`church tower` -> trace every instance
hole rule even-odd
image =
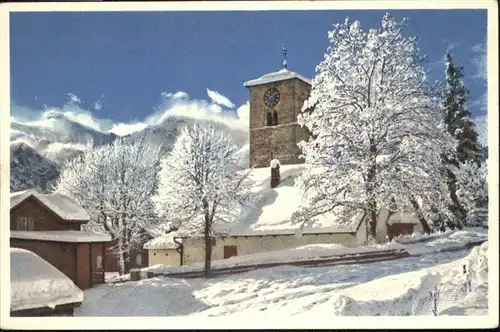
[[[281,165],[304,163],[299,157],[301,150],[297,145],[301,140],[306,139],[309,135],[306,128],[301,128],[297,122],[297,116],[300,112],[304,102],[309,96],[311,85],[309,80],[287,68],[286,49],[283,47],[283,68],[276,72],[269,73],[259,78],[245,82],[244,86],[249,89],[250,123],[250,165],[257,168],[269,167],[271,159],[278,159]]]

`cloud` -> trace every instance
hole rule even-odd
[[[181,100],[188,99],[189,97],[189,96],[186,92],[180,91],[178,91],[174,93],[168,92],[164,92],[160,95],[166,99],[174,99]]]
[[[226,97],[216,91],[211,90],[207,88],[207,94],[213,103],[221,105],[231,109],[235,107],[235,105]]]
[[[116,122],[110,119],[96,118],[91,111],[83,108],[81,99],[73,94],[68,94],[69,100],[61,107],[45,107],[39,110],[35,110],[12,103],[11,104],[11,120],[16,122],[34,124],[48,117],[59,114],[63,115],[70,120],[102,132],[109,132],[122,136],[142,130],[148,126],[159,125],[173,116],[181,116],[201,120],[210,120],[222,123],[233,129],[248,131],[248,119],[249,103],[247,102],[234,110],[235,105],[227,99],[226,105],[221,105],[221,102],[225,97],[220,94],[215,92],[210,101],[204,100],[190,99],[188,93],[181,91],[174,92],[176,93],[166,92],[161,93],[161,98],[160,102],[157,106],[152,108],[152,113],[141,120],[135,120],[128,122]],[[96,110],[95,104],[92,110]],[[218,98],[216,102],[213,98]]]
[[[244,124],[239,118],[238,112],[217,103],[212,100],[208,101],[207,100],[189,99],[187,93],[178,92],[174,94],[165,92],[161,94],[164,98],[156,108],[156,112],[146,118],[143,122],[149,125],[157,125],[167,121],[169,117],[176,116],[182,116],[200,120],[210,120],[220,122],[231,128],[241,130],[248,131],[248,121]]]
[[[100,101],[96,101],[94,104],[94,110],[102,110],[102,103]]]
[[[11,120],[21,123],[34,124],[45,119],[49,116],[60,114],[72,121],[91,128],[98,131],[105,132],[111,127],[113,121],[109,119],[99,119],[94,116],[90,110],[85,109],[80,105],[82,100],[72,93],[67,95],[71,95],[68,101],[61,107],[52,106],[48,107],[44,105],[41,109],[33,109],[18,105],[11,101]]]
[[[81,99],[74,94],[70,92],[71,93],[67,93],[67,95],[69,99],[69,101],[76,104],[80,104],[81,103]]]

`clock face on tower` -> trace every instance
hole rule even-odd
[[[269,107],[273,107],[277,105],[280,99],[280,93],[278,89],[274,87],[267,90],[264,96],[264,104]]]

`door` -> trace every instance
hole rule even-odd
[[[91,243],[91,249],[90,253],[92,264],[91,269],[92,275],[91,280],[92,286],[104,283],[105,278],[104,277],[104,267],[105,263],[104,250],[104,243]]]
[[[224,253],[224,259],[234,256],[237,256],[237,246],[231,245],[227,246],[225,246],[223,247]]]

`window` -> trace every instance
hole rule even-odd
[[[31,217],[19,217],[17,221],[17,230],[28,231],[33,231],[34,229],[34,219]]]
[[[273,117],[271,112],[269,110],[267,113],[267,126],[272,126],[273,124]]]
[[[99,269],[103,268],[102,267],[102,256],[98,255],[96,258],[96,267]]]
[[[140,266],[141,264],[142,266],[142,254],[137,254],[136,257],[136,265]]]
[[[278,114],[276,110],[274,110],[273,113],[273,124],[274,126],[278,125]]]

